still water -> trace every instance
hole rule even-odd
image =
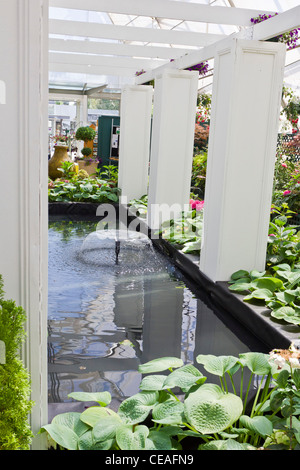
[[[161,254],[154,249],[148,239],[126,241],[121,238],[119,257],[115,251],[115,239],[100,231],[96,221],[86,220],[71,220],[57,216],[51,216],[49,222],[49,303],[48,328],[48,403],[66,403],[72,401],[67,395],[74,391],[109,391],[114,399],[119,401],[138,392],[141,375],[138,371],[139,364],[164,356],[181,357],[185,364],[192,363],[197,366],[195,359],[198,354],[234,355],[251,350],[265,352],[262,345],[233,323],[226,313],[214,307],[201,291],[189,281]]]

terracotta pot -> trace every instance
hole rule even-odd
[[[61,166],[63,162],[67,161],[70,162],[72,161],[68,153],[68,147],[66,146],[62,146],[56,145],[54,153],[48,164],[48,172],[49,176],[53,181],[54,179],[63,177],[63,173],[57,169],[61,167]]]

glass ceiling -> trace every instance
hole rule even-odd
[[[183,7],[183,19],[170,19],[161,16],[159,11],[156,16],[148,16],[123,13],[126,0],[112,0],[110,8],[107,1],[98,1],[99,9],[104,4],[103,11],[95,11],[97,7],[97,0],[49,0],[49,88],[87,89],[106,85],[105,91],[119,90],[126,84],[134,84],[136,71],[143,70],[150,70],[180,56],[230,35],[248,27],[247,25],[192,21],[185,17],[184,4],[190,3],[208,6],[212,9],[216,7],[224,7],[230,9],[245,9],[263,12],[283,12],[300,5],[300,0],[171,0]],[[300,71],[300,47],[287,53],[287,63],[285,77],[286,84],[300,91],[299,75]],[[213,61],[210,61],[210,77],[199,81],[199,88],[211,86]],[[163,4],[164,0],[155,0],[153,4]],[[198,33],[199,45],[195,40],[194,33]],[[140,4],[145,3],[150,0],[140,0]],[[194,37],[190,41],[187,36]],[[165,37],[166,32],[170,37]],[[118,8],[120,4],[120,14]]]

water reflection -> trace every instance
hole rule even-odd
[[[158,357],[167,356],[181,357],[185,363],[195,363],[195,357],[199,354],[234,355],[249,351],[252,346],[248,337],[242,339],[228,327],[215,309],[199,295],[195,296],[192,288],[177,269],[147,243],[140,249],[129,247],[127,251],[121,246],[119,262],[114,262],[114,246],[104,248],[97,244],[96,222],[83,221],[68,223],[50,217],[49,240],[49,314],[48,325],[49,359],[48,363],[49,385],[49,403],[71,402],[67,395],[73,391],[109,391],[114,399],[121,400],[137,392],[141,377],[137,370],[139,364]]]

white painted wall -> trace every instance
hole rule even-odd
[[[24,362],[31,375],[32,399],[36,402],[31,417],[32,432],[37,433],[40,426],[47,421],[47,261],[47,233],[48,229],[47,190],[48,166],[47,156],[48,140],[47,130],[48,126],[48,74],[47,70],[48,54],[47,40],[48,36],[48,0],[0,0],[0,80],[5,83],[6,97],[0,105],[1,150],[0,193],[0,211],[1,219],[0,242],[0,273],[3,277],[6,297],[14,299],[18,305],[22,305],[27,313],[27,339],[23,354]],[[34,446],[40,444],[36,440]]]
[[[231,39],[218,48],[215,59],[209,144],[205,196],[203,244],[200,259],[200,269],[214,281],[227,281],[233,272],[239,269],[250,270],[254,269],[263,270],[265,266],[266,252],[274,170],[284,63],[285,63],[285,45],[276,43]]]

